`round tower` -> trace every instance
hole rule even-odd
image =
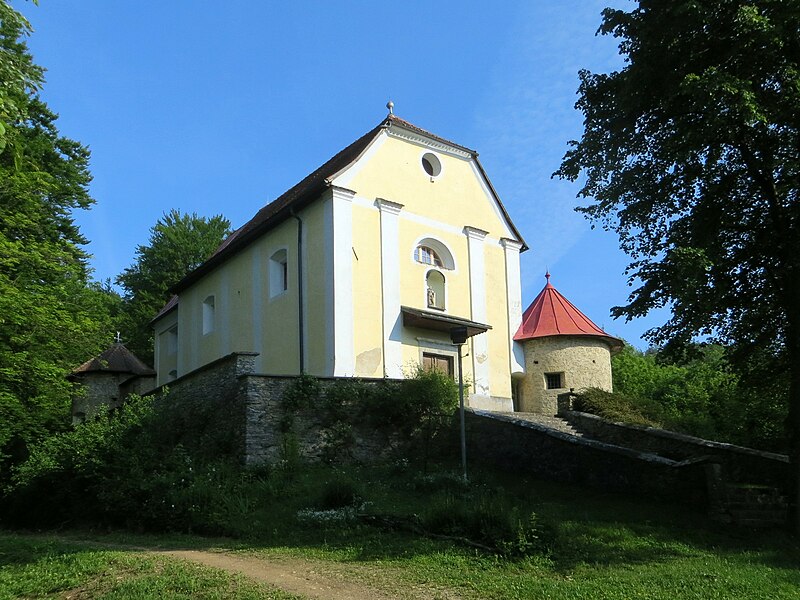
[[[572,390],[576,391],[592,387],[612,391],[611,355],[623,347],[623,342],[619,339],[609,335],[596,325],[553,287],[548,272],[546,276],[546,285],[523,314],[521,324],[513,339],[523,346],[525,362],[525,375],[518,381],[515,408],[519,411],[555,415],[558,409],[557,402],[558,395]]]

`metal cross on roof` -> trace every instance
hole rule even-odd
[[[115,341],[117,344],[121,343],[121,336],[119,331],[116,332]]]

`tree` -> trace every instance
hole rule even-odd
[[[153,333],[150,321],[171,297],[170,288],[209,257],[230,232],[230,222],[219,214],[210,218],[200,217],[196,214],[183,214],[174,209],[162,217],[150,230],[149,245],[137,247],[135,263],[116,278],[117,283],[124,288],[124,305],[121,323],[128,348],[144,361],[153,364]]]
[[[700,335],[735,347],[734,362],[740,365],[755,353],[769,357],[774,368],[788,367],[793,497],[800,497],[800,190],[800,1],[792,0],[686,0],[667,2],[641,0],[632,12],[605,9],[600,32],[618,37],[625,67],[608,75],[581,71],[578,108],[585,116],[582,140],[572,143],[556,175],[573,181],[586,176],[579,195],[592,201],[578,210],[620,235],[621,247],[634,259],[628,269],[631,284],[637,284],[627,305],[613,309],[614,316],[637,317],[654,307],[671,306],[672,316],[666,324],[649,332],[650,341],[680,344]],[[800,515],[793,517],[793,527],[800,532]]]
[[[72,217],[73,210],[89,208],[93,201],[87,189],[91,178],[88,167],[89,151],[83,145],[61,136],[55,126],[56,116],[37,95],[43,81],[43,69],[35,64],[23,39],[31,32],[28,22],[4,1],[0,0],[0,480],[6,475],[9,464],[25,457],[29,445],[51,432],[69,426],[70,386],[64,376],[111,341],[111,315],[115,302],[115,295],[90,282],[87,255],[80,247],[86,243]]]

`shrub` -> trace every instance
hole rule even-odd
[[[363,500],[362,495],[357,485],[349,478],[337,477],[326,483],[317,502],[317,507],[324,510],[331,510],[360,504]]]
[[[660,410],[656,404],[642,400],[635,400],[621,394],[613,393],[594,388],[590,388],[578,394],[573,405],[574,410],[590,413],[611,421],[644,426],[661,427]]]

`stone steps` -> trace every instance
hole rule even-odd
[[[559,417],[527,412],[503,412],[502,414],[518,419],[534,423],[577,437],[582,437],[582,434],[571,426],[567,421]]]

